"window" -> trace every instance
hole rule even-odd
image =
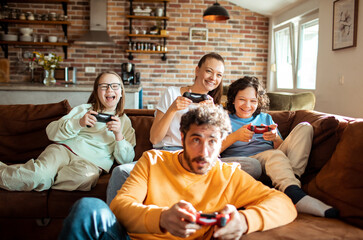
[[[288,90],[292,91],[307,90],[314,90],[316,85],[316,71],[317,65],[318,43],[319,23],[317,17],[317,13],[313,14],[313,15],[299,19],[295,19],[289,23],[278,27],[274,29],[275,68],[275,73],[274,90]]]
[[[317,19],[301,24],[300,29],[299,49],[298,53],[297,80],[297,89],[310,89],[315,90],[316,76],[317,59],[318,49],[318,33],[319,29],[318,20]]]
[[[276,83],[277,88],[289,89],[293,89],[293,78],[294,72],[293,74],[294,65],[293,61],[294,61],[292,49],[292,44],[293,44],[291,35],[292,31],[292,24],[286,25],[288,26],[283,26],[275,31],[275,45],[276,67],[276,76],[278,80]]]

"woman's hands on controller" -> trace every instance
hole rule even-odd
[[[214,99],[209,95],[207,95],[208,99],[200,102],[200,104],[214,104]]]
[[[185,97],[181,96],[180,96],[176,98],[170,107],[173,112],[174,110],[174,112],[186,109],[192,102],[193,101]]]

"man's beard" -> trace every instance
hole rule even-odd
[[[189,168],[191,172],[195,173],[196,174],[204,174],[208,172],[215,164],[216,162],[216,160],[211,160],[211,159],[200,156],[196,157],[191,159],[188,153],[188,151],[185,144],[184,143],[184,148],[183,157]],[[207,168],[203,167],[198,167],[196,170],[193,166],[192,163],[195,162],[199,162],[201,161],[210,163],[209,164]],[[204,168],[204,172],[203,170]]]

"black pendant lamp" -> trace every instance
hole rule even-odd
[[[204,11],[203,18],[204,20],[215,21],[223,20],[227,20],[230,18],[228,13],[226,9],[224,8],[216,1],[216,3],[212,4],[214,5],[209,7]]]

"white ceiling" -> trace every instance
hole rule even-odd
[[[287,9],[304,1],[306,0],[227,0],[230,2],[254,12],[267,16],[272,16],[280,13],[286,9]]]

